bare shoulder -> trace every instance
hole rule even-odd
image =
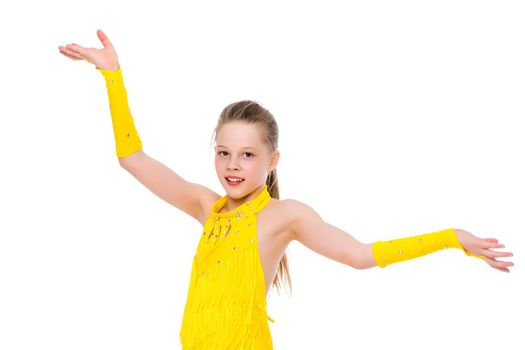
[[[298,200],[292,199],[287,199],[282,210],[282,211],[287,213],[289,220],[288,226],[293,239],[298,241],[298,234],[303,231],[305,226],[310,226],[322,224],[323,220],[321,217],[312,207],[305,203]]]
[[[211,212],[211,207],[216,201],[222,197],[221,195],[215,192],[209,188],[203,185],[196,183],[194,183],[196,191],[198,191],[200,200],[200,214],[198,220],[203,227]]]
[[[317,217],[318,215],[312,207],[305,203],[298,200],[292,199],[285,199],[285,208],[283,208],[291,218],[295,221],[307,218],[312,216]]]
[[[263,232],[268,232],[270,236],[285,244],[293,239],[293,235],[290,229],[290,225],[294,218],[291,214],[293,210],[293,205],[290,199],[280,199],[272,198],[266,207],[259,215],[258,223]]]

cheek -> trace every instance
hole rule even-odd
[[[254,165],[250,167],[250,171],[253,173],[264,173],[265,171],[265,167],[261,164],[252,164]]]

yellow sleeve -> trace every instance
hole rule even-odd
[[[142,143],[135,127],[134,122],[128,103],[126,90],[124,84],[121,68],[119,64],[118,71],[106,70],[96,67],[105,78],[110,107],[112,121],[113,125],[117,157],[125,157],[134,153],[142,148]]]
[[[483,258],[483,256],[476,256],[466,251],[461,245],[453,228],[447,229],[430,233],[393,240],[387,241],[377,241],[372,246],[373,257],[379,267],[383,268],[389,265],[397,262],[404,261],[419,257],[433,252],[439,250],[450,248],[455,248],[462,249],[466,255],[478,258]]]

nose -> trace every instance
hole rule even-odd
[[[237,169],[239,168],[237,164],[236,159],[235,157],[231,157],[227,165],[227,168],[228,170]]]

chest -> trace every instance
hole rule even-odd
[[[278,265],[291,239],[291,233],[288,229],[290,217],[286,213],[284,201],[273,199],[255,216],[248,218],[232,218],[224,220],[207,220],[204,224],[203,235],[200,240],[197,255],[207,256],[210,264],[216,263],[221,259],[225,258],[231,254],[237,253],[245,249],[257,248],[261,267],[264,275],[266,296],[276,274]]]

